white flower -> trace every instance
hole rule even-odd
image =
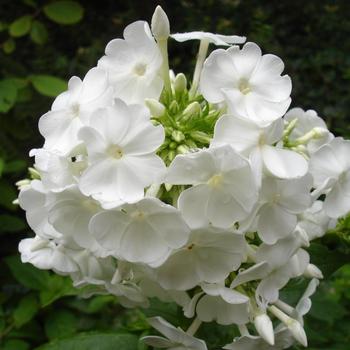
[[[46,270],[50,269],[56,272],[56,273],[66,275],[78,271],[78,267],[72,258],[68,255],[66,250],[64,246],[56,244],[52,241],[37,236],[34,238],[28,238],[20,241],[18,249],[21,254],[21,259],[24,264],[28,262],[32,264],[37,268]]]
[[[71,275],[75,287],[82,287],[90,284],[96,285],[105,286],[106,282],[111,279],[115,271],[115,264],[111,258],[99,258],[94,255],[86,249],[80,249],[78,250],[67,250],[67,254],[71,257],[78,267],[77,271],[74,271]]]
[[[306,269],[309,263],[309,256],[307,252],[303,249],[299,249],[289,260],[287,263],[280,267],[275,269],[266,277],[262,279],[258,286],[256,290],[257,301],[263,309],[269,303],[273,303],[277,301],[279,294],[279,290],[283,288],[288,282],[292,278],[298,277],[302,275]]]
[[[172,38],[179,42],[184,42],[190,40],[205,40],[218,46],[229,46],[233,44],[242,44],[246,41],[246,37],[242,36],[232,35],[224,35],[207,32],[199,31],[195,31],[191,32],[181,33],[176,33],[171,35]]]
[[[116,210],[112,210],[99,213],[94,216],[90,223],[90,231],[95,237],[101,246],[103,247],[112,255],[134,263],[142,263],[154,266],[159,266],[169,256],[173,249],[179,248],[187,242],[189,234],[189,229],[181,217],[180,212],[172,206],[165,204],[156,198],[146,198],[134,204],[124,205]]]
[[[281,239],[273,245],[262,244],[257,250],[254,257],[256,264],[245,270],[240,271],[236,278],[232,282],[230,287],[233,288],[250,281],[261,280],[256,291],[257,301],[263,310],[269,302],[274,302],[278,299],[279,291],[282,288],[288,283],[289,279],[302,275],[306,269],[309,263],[309,254],[299,247],[303,244],[302,238],[297,235],[291,235],[286,238]]]
[[[279,350],[286,349],[292,346],[294,342],[294,338],[293,337],[288,329],[284,327],[280,327],[275,333],[274,338],[275,336],[275,344],[273,345],[268,344],[263,338],[259,336],[255,336],[248,334],[235,339],[232,343],[224,346],[223,349],[230,350]]]
[[[86,144],[88,155],[89,166],[82,174],[79,185],[82,192],[86,195],[91,195],[96,199],[102,202],[108,202],[115,206],[127,202],[134,202],[144,197],[144,188],[157,181],[165,168],[164,162],[154,153],[164,140],[164,130],[162,126],[153,126],[149,118],[149,113],[147,109],[139,105],[127,105],[120,100],[116,100],[115,105],[99,111],[91,118],[90,125],[82,128],[79,133],[79,137]]]
[[[297,226],[299,229],[304,231],[310,241],[317,238],[321,237],[325,234],[328,229],[335,227],[336,221],[331,219],[324,211],[324,202],[317,199],[310,208],[306,209],[303,213],[298,214],[298,222]]]
[[[105,51],[106,55],[99,60],[98,67],[102,67],[107,71],[110,84],[114,87],[115,97],[123,99],[126,103],[139,103],[143,104],[145,98],[151,98],[158,99],[163,87],[163,82],[159,74],[162,63],[162,57],[158,47],[151,33],[148,23],[141,21],[137,21],[127,26],[124,31],[124,39],[115,39],[108,43]]]
[[[350,141],[347,141],[341,138],[335,138],[330,143],[323,146],[316,152],[312,156],[310,160],[310,171],[314,178],[315,187],[320,187],[327,194],[324,203],[324,209],[326,214],[332,218],[337,218],[346,215],[350,210]]]
[[[57,231],[61,233],[64,236],[68,236],[76,242],[80,247],[88,249],[98,255],[104,255],[100,247],[93,236],[89,232],[88,228],[90,220],[97,212],[102,211],[99,203],[92,199],[83,195],[75,185],[74,185],[64,191],[54,195],[54,203],[49,211],[49,221]]]
[[[72,158],[57,152],[50,151],[45,149],[32,149],[29,156],[35,156],[35,168],[40,172],[41,180],[46,189],[53,191],[61,191],[73,184],[77,183],[77,179],[86,166],[87,165],[85,161],[81,156],[79,160],[72,161]]]
[[[148,323],[154,328],[158,330],[161,334],[165,335],[166,338],[158,336],[146,336],[141,339],[148,345],[155,347],[163,348],[167,348],[171,350],[207,350],[207,347],[204,341],[196,338],[193,336],[185,332],[180,328],[176,328],[172,325],[160,317],[154,317],[148,319]]]
[[[66,154],[82,143],[78,139],[77,134],[80,128],[88,122],[89,117],[97,108],[104,107],[111,105],[112,101],[113,89],[108,85],[107,74],[103,69],[97,68],[92,68],[86,75],[83,81],[76,77],[72,77],[69,81],[68,86],[68,90],[59,95],[53,103],[51,110],[42,116],[39,121],[39,130],[45,139],[44,147],[49,150],[56,150]]]
[[[312,302],[310,298],[316,291],[317,288],[319,284],[319,280],[315,278],[313,278],[309,283],[301,298],[299,300],[291,316],[297,319],[302,325],[303,323],[303,316],[307,314],[310,310],[311,308]]]
[[[307,175],[301,178],[289,180],[279,180],[271,178],[265,178],[262,183],[261,193],[260,198],[261,206],[257,213],[257,228],[259,236],[265,243],[273,244],[279,239],[288,236],[295,228],[297,224],[297,214],[301,213],[311,205],[311,199],[310,192],[312,185],[312,180],[311,176]]]
[[[231,271],[238,269],[246,254],[245,249],[245,241],[243,236],[227,231],[213,227],[203,227],[192,231],[189,239],[184,247],[176,251],[158,268],[157,275],[157,279],[161,286],[166,289],[183,290],[191,289],[201,282],[219,282],[225,279]]]
[[[315,135],[306,145],[309,152],[312,153],[314,152],[323,145],[330,142],[334,137],[332,133],[328,131],[327,125],[322,118],[320,118],[314,110],[309,110],[305,111],[300,108],[293,108],[287,112],[283,119],[287,122],[290,122],[296,119],[297,121],[295,126],[289,136],[290,141],[294,141],[303,136],[309,132],[313,130],[318,130]]]
[[[248,312],[249,298],[246,296],[236,291],[218,284],[207,284],[203,283],[201,286],[205,294],[205,295],[200,298],[196,306],[196,313],[199,320],[206,322],[216,321],[218,324],[225,325],[236,324],[240,325],[248,322],[249,316]]]
[[[53,199],[52,195],[46,190],[41,181],[37,180],[33,180],[30,184],[21,190],[18,198],[20,207],[26,211],[26,218],[28,223],[31,228],[36,234],[42,238],[50,239],[55,237],[59,237],[62,235],[57,232],[49,222],[48,219],[48,212],[51,207],[53,203]]]
[[[231,113],[238,116],[251,120],[261,125],[266,125],[277,119],[281,118],[287,110],[290,104],[291,82],[290,77],[286,75],[281,76],[284,66],[282,60],[277,56],[270,54],[262,55],[260,48],[254,43],[249,42],[245,44],[241,51],[238,46],[234,46],[226,50],[221,49],[213,51],[207,59],[204,65],[200,81],[200,90],[205,98],[212,103],[226,102]]]
[[[228,144],[224,146],[210,149],[184,155],[178,155],[171,164],[165,182],[172,184],[192,184],[194,186],[182,192],[179,198],[178,204],[187,222],[194,228],[210,223],[218,227],[228,227],[233,224],[238,220],[245,218],[257,200],[258,191],[249,162],[234,151]],[[193,222],[198,219],[201,222]]]
[[[283,132],[283,124],[280,119],[266,127],[260,127],[250,120],[229,115],[223,115],[216,123],[214,131],[214,137],[210,146],[217,146],[225,144],[229,144],[238,152],[250,158],[253,166],[259,175],[263,169],[267,174],[280,178],[295,178],[303,176],[307,173],[308,168],[308,164],[304,157],[291,150],[278,147],[273,145],[281,140]]]

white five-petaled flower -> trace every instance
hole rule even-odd
[[[293,108],[287,112],[283,119],[287,122],[291,122],[296,119],[296,124],[289,136],[290,141],[295,141],[309,133],[313,131],[314,135],[310,135],[310,140],[306,144],[307,149],[310,154],[314,152],[323,145],[330,142],[334,137],[332,133],[328,131],[327,125],[322,118],[320,118],[314,110],[309,110],[305,111],[300,108]]]
[[[234,290],[226,287],[220,284],[212,284],[202,283],[201,287],[204,293],[198,293],[193,297],[192,308],[196,313],[199,320],[206,322],[216,321],[218,324],[225,325],[236,324],[241,325],[247,323],[249,318],[249,314],[248,310],[249,304],[249,298],[245,295]]]
[[[160,317],[154,317],[148,319],[148,323],[166,337],[166,338],[158,336],[146,336],[141,339],[148,345],[161,348],[166,348],[172,350],[207,350],[207,346],[203,340],[198,339],[182,330],[181,328],[176,328],[172,325]]]
[[[122,100],[116,100],[114,106],[99,110],[92,116],[89,126],[83,127],[79,133],[79,138],[84,141],[87,149],[89,166],[83,173],[80,179],[79,186],[84,195],[89,195],[107,205],[116,206],[128,202],[135,202],[144,197],[144,188],[159,180],[165,168],[163,161],[154,153],[164,140],[164,130],[162,126],[153,126],[149,118],[149,112],[145,107],[138,105],[126,105]]]
[[[312,185],[312,180],[311,176],[307,175],[299,179],[283,180],[278,180],[270,177],[263,179],[260,198],[261,206],[257,213],[257,230],[260,238],[267,244],[274,244],[278,239],[286,237],[294,230],[297,224],[297,215],[307,209],[312,203],[310,192]]]
[[[87,123],[90,116],[97,108],[105,107],[112,104],[113,88],[108,84],[107,75],[103,69],[97,68],[92,68],[86,75],[82,82],[78,77],[72,77],[68,83],[68,90],[60,94],[55,100],[50,111],[43,115],[39,121],[39,130],[45,139],[44,147],[49,150],[61,152],[67,154],[80,144],[77,134],[80,128]]]
[[[90,219],[101,210],[99,203],[90,197],[86,197],[81,193],[76,185],[73,185],[65,190],[54,195],[54,203],[49,211],[48,219],[54,228],[64,236],[68,236],[81,247],[85,248],[99,256],[103,256],[104,254],[101,247],[97,243],[94,237],[90,233],[88,229]]]
[[[166,183],[177,184],[190,184],[194,185],[181,193],[178,203],[184,217],[192,228],[200,227],[203,223],[203,218],[206,222],[218,227],[228,227],[232,225],[237,221],[246,217],[256,202],[258,197],[258,191],[249,161],[234,151],[230,145],[224,145],[220,147],[207,149],[195,153],[191,153],[184,155],[178,155],[171,164],[166,179]]]
[[[160,265],[166,260],[173,250],[181,247],[187,242],[190,231],[187,225],[183,220],[179,211],[173,207],[165,204],[156,198],[145,198],[134,204],[127,204],[115,210],[111,210],[99,213],[94,216],[90,222],[90,231],[94,236],[102,247],[112,255],[130,262],[141,263],[147,264],[155,267]]]
[[[187,290],[192,288],[201,282],[215,283],[224,280],[232,270],[236,270],[245,258],[246,254],[245,249],[245,241],[243,236],[239,234],[235,234],[230,231],[209,226],[198,229],[192,231],[187,244],[182,248],[177,250],[158,268],[157,275],[157,279],[163,288],[178,290]]]
[[[212,103],[226,102],[229,110],[233,114],[253,121],[260,125],[266,125],[277,119],[281,118],[287,110],[290,104],[291,82],[290,77],[286,75],[281,76],[284,66],[282,60],[277,56],[270,54],[262,55],[260,48],[255,43],[247,42],[240,51],[239,46],[233,46],[226,50],[220,49],[213,51],[207,59],[204,65],[200,81],[200,90],[205,98]]]
[[[33,180],[30,184],[21,190],[19,194],[19,204],[22,209],[26,211],[26,218],[28,223],[30,227],[36,234],[42,238],[46,239],[50,239],[59,237],[62,235],[55,230],[48,220],[48,212],[51,207],[53,203],[53,199],[52,194],[47,191],[42,182],[38,180]]]
[[[98,67],[104,68],[108,73],[109,82],[113,87],[115,92],[114,97],[123,99],[126,103],[144,103],[145,98],[151,98],[158,99],[163,87],[163,82],[159,73],[162,63],[162,57],[159,49],[151,33],[148,23],[143,21],[137,21],[127,26],[124,31],[124,39],[115,39],[108,43],[105,51],[106,55],[99,60]]]
[[[337,218],[346,215],[350,210],[350,141],[337,137],[330,142],[330,143],[323,146],[316,152],[312,156],[310,160],[310,171],[314,178],[314,184],[316,188],[320,188],[320,191],[327,194],[324,203],[324,209],[326,214],[333,218]]]
[[[253,167],[256,171],[258,184],[260,183],[262,170],[268,175],[272,175],[278,178],[287,179],[302,177],[308,172],[308,163],[303,156],[292,150],[286,149],[274,144],[281,140],[283,133],[283,124],[281,120],[278,120],[265,127],[261,127],[252,121],[244,118],[236,117],[232,115],[223,115],[216,123],[214,131],[214,137],[210,146],[217,146],[227,144],[231,145],[236,151],[250,159]]]

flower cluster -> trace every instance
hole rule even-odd
[[[166,337],[146,336],[143,341],[157,348],[207,350],[205,342],[193,336],[202,322],[210,322],[237,327],[241,335],[223,349],[286,349],[296,341],[307,347],[307,340],[303,327],[303,317],[311,307],[310,298],[323,274],[311,261],[305,248],[350,210],[350,142],[333,136],[315,110],[290,109],[291,78],[283,74],[284,64],[278,56],[262,53],[260,48],[243,37],[197,32],[170,35],[168,18],[161,8],[157,6],[151,25],[141,20],[125,27],[123,39],[112,40],[106,47],[105,54],[83,79],[74,76],[69,80],[68,89],[57,97],[49,111],[39,119],[39,130],[45,140],[44,147],[30,151],[35,160],[31,179],[20,181],[19,205],[25,210],[28,222],[36,237],[22,240],[19,245],[22,261],[71,277],[76,287],[90,286],[89,293],[108,293],[116,296],[124,307],[147,307],[151,298],[177,303],[193,322],[187,331],[175,327],[160,317],[150,318],[149,323]],[[169,70],[167,47],[169,37],[176,41],[199,40],[199,50],[193,78],[189,87],[185,75]],[[302,276],[311,280],[298,305],[289,305],[279,297],[279,292],[291,279]],[[215,49],[207,56],[209,45],[222,46],[226,49]]]

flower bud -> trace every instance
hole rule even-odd
[[[290,331],[292,335],[296,340],[298,342],[305,347],[307,347],[307,337],[305,332],[301,324],[297,320],[293,319],[292,319],[288,322],[287,326]]]
[[[172,139],[175,141],[179,143],[185,139],[185,135],[180,131],[178,130],[174,130],[172,133]]]
[[[153,16],[152,15],[151,26],[152,32],[156,40],[167,40],[170,34],[170,27],[169,20],[166,14],[162,8],[158,5],[155,10]]]
[[[40,174],[35,168],[31,167],[29,167],[28,170],[30,175],[32,179],[39,179],[39,180],[41,179],[41,175]]]
[[[273,325],[270,318],[268,317],[266,313],[263,313],[258,315],[254,318],[254,324],[256,329],[259,334],[266,342],[272,346],[275,344],[274,335]]]
[[[315,127],[314,129],[313,127],[314,134],[314,138],[317,139],[323,138],[325,136],[330,132],[326,129],[321,127]]]
[[[156,118],[160,117],[164,114],[165,110],[165,106],[157,100],[153,99],[146,98],[145,101],[146,106],[147,106],[150,111],[151,115]]]
[[[179,106],[177,102],[174,99],[170,104],[169,109],[172,114],[177,114],[179,110]]]
[[[181,93],[186,90],[187,86],[187,80],[184,74],[183,73],[179,73],[175,78],[174,83],[174,88],[175,92],[180,94]]]
[[[200,113],[201,107],[200,109],[200,104],[196,101],[194,101],[187,106],[183,112],[183,116],[186,117],[190,117]]]
[[[313,278],[322,279],[323,277],[323,275],[321,271],[317,266],[313,264],[309,264],[304,272],[304,276],[309,278]]]

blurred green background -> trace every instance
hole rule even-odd
[[[73,75],[83,76],[103,54],[105,45],[112,39],[121,36],[124,27],[131,22],[140,19],[150,20],[155,6],[160,3],[168,14],[173,32],[199,30],[244,35],[261,46],[263,51],[279,55],[287,65],[285,71],[293,80],[292,106],[315,109],[335,134],[350,138],[350,1],[300,0],[268,0],[138,1],[134,0],[124,1],[115,0],[99,1],[0,0],[0,262],[0,350],[46,349],[51,350],[69,349],[120,350],[146,349],[138,340],[140,335],[152,332],[145,321],[145,316],[160,315],[178,326],[185,322],[174,305],[164,305],[154,300],[150,309],[144,311],[123,309],[115,298],[108,296],[97,296],[87,300],[80,297],[67,278],[61,277],[20,262],[17,250],[19,240],[31,234],[26,224],[23,212],[11,202],[18,196],[13,183],[28,176],[26,168],[32,164],[27,154],[31,148],[41,147],[43,141],[37,129],[38,118],[49,109],[54,97],[66,88],[66,81]],[[336,229],[310,247],[312,261],[323,269],[325,278],[313,300],[315,305],[305,321],[311,349],[348,350],[350,341],[350,287],[349,242],[350,218],[342,221]],[[197,47],[193,42],[181,44],[170,42],[170,64],[176,72],[182,71],[188,74],[192,71]],[[232,340],[232,329],[207,324],[199,335],[207,340],[210,349],[216,349]],[[292,301],[299,296],[306,282],[299,278],[289,285],[283,296]]]

